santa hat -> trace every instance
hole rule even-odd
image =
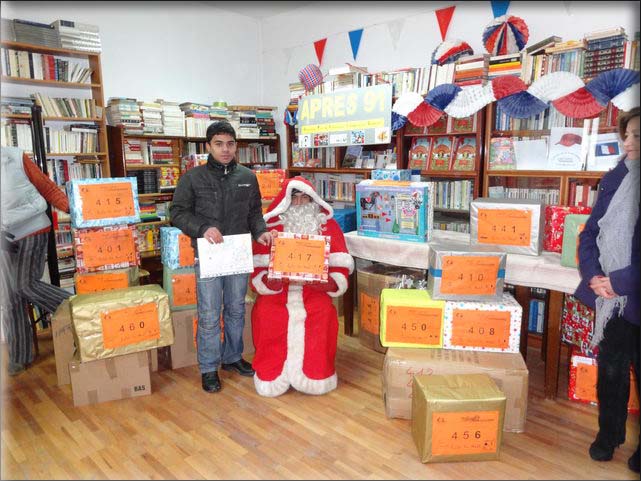
[[[268,227],[273,227],[280,224],[280,219],[270,223],[269,221],[277,218],[288,209],[291,204],[292,191],[296,190],[304,193],[311,197],[314,202],[320,206],[327,219],[333,218],[333,209],[326,201],[321,198],[315,190],[311,182],[303,177],[299,176],[284,180],[280,193],[272,201],[263,217]]]

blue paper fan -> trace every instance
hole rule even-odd
[[[395,112],[392,112],[392,116],[391,127],[392,131],[395,131],[403,127],[407,122],[407,117],[401,115]]]
[[[429,91],[425,98],[425,102],[442,111],[449,105],[461,90],[460,86],[452,84],[442,84]]]
[[[526,91],[521,91],[498,100],[497,102],[502,111],[508,115],[515,118],[528,118],[538,114],[545,110],[548,106],[547,104]]]
[[[585,85],[585,89],[589,91],[602,105],[606,105],[613,98],[634,84],[639,82],[640,77],[639,72],[630,69],[619,68],[607,71],[600,74]]]

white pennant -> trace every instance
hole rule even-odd
[[[393,49],[396,50],[402,31],[404,25],[405,19],[401,18],[401,19],[391,21],[387,23],[388,28],[392,41]]]
[[[291,58],[292,56],[293,51],[293,47],[287,47],[283,48],[283,53],[285,57],[285,63],[284,61],[285,66],[285,70],[284,74],[287,75]]]

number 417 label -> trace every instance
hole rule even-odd
[[[101,319],[103,334],[103,344],[105,349],[112,349],[137,343],[148,340],[160,338],[160,329],[158,315],[158,311],[156,303],[148,303],[143,305],[118,309],[101,313]]]

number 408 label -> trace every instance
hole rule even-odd
[[[149,303],[138,306],[130,307],[100,313],[103,333],[103,343],[105,349],[111,349],[141,342],[147,340],[156,339],[160,339],[160,330],[157,305],[154,303]]]

